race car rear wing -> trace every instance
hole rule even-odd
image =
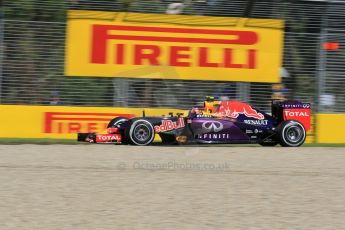
[[[272,103],[272,116],[276,118],[277,119],[279,123],[286,120],[294,120],[298,121],[303,124],[304,128],[305,126],[306,131],[309,131],[311,126],[311,104],[309,103],[305,103],[297,101],[285,101],[273,100]]]

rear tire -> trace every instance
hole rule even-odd
[[[305,142],[306,136],[306,131],[304,127],[300,122],[292,120],[288,120],[290,121],[284,121],[280,126],[278,130],[279,140],[280,144],[285,147],[296,147],[300,146]]]
[[[126,138],[127,136],[129,142],[134,145],[145,146],[150,144],[153,142],[155,135],[154,129],[152,125],[149,121],[142,119],[138,119],[140,120],[135,120],[129,124],[127,128],[126,129]]]

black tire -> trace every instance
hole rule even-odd
[[[131,121],[126,129],[126,136],[130,144],[142,146],[148,145],[152,143],[154,139],[155,135],[154,129],[152,124],[148,121],[143,119],[142,119]]]
[[[119,125],[124,123],[128,121],[128,118],[122,117],[115,117],[117,118],[113,118],[108,124],[107,128],[114,128],[119,126]]]
[[[115,117],[117,118],[113,118],[108,124],[107,128],[118,128],[125,123],[128,122],[128,118],[122,117]],[[125,136],[125,132],[124,129],[120,129],[121,131],[122,138],[121,143],[124,144],[128,144],[128,140],[126,134]]]
[[[279,141],[282,147],[296,147],[300,146],[305,142],[306,136],[306,131],[304,127],[300,122],[292,120],[288,120],[290,121],[284,121],[279,127],[278,131]]]

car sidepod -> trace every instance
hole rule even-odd
[[[234,143],[241,142],[248,143],[250,139],[248,137],[235,123],[229,120],[222,119],[206,118],[197,118],[192,120],[191,126],[194,136],[195,141],[201,143]]]

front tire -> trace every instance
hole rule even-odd
[[[122,117],[118,117],[114,118],[108,123],[107,128],[117,128],[122,124],[123,124],[128,121],[128,118]]]
[[[126,137],[124,129],[126,125],[125,123],[128,122],[128,118],[124,117],[117,117],[115,118],[114,118],[108,123],[107,128],[118,128],[123,127],[120,130],[122,138],[122,144],[128,144],[127,135]]]
[[[284,121],[280,126],[279,131],[278,129],[279,135],[279,140],[281,145],[285,147],[296,147],[300,146],[305,142],[306,136],[306,131],[304,127],[300,122],[292,120],[288,120],[290,121]]]
[[[143,119],[139,119],[132,122],[131,123],[126,130],[126,136],[131,144],[142,146],[145,146],[150,144],[153,142],[155,135],[154,129],[152,125],[149,121]]]

